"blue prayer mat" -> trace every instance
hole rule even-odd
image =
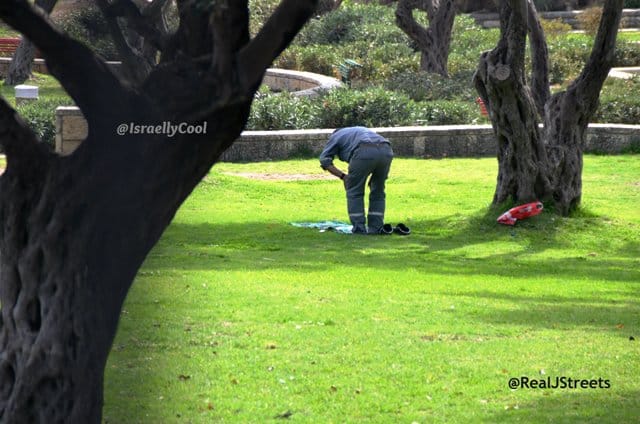
[[[334,231],[338,233],[345,234],[352,234],[352,225],[343,222],[335,221],[324,221],[320,222],[294,222],[290,224],[297,227],[318,229],[319,232]]]

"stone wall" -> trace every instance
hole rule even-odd
[[[495,157],[497,153],[495,140],[491,125],[456,125],[454,126],[432,126],[379,128],[374,130],[391,141],[397,157],[431,158],[458,157]],[[274,160],[293,158],[313,158],[318,157],[333,129],[311,130],[257,131],[244,131],[241,136],[223,155],[222,160],[230,162],[244,162]],[[640,125],[590,124],[585,152],[614,154],[623,152],[640,145]],[[87,135],[87,125],[78,107],[59,107],[56,111],[56,151],[63,155],[71,153]]]
[[[56,128],[55,151],[60,154],[65,155],[72,153],[81,143],[86,137],[88,133],[88,126],[86,121],[79,108],[73,106],[69,107],[64,106],[56,108]]]
[[[12,57],[0,57],[0,78],[4,78],[8,72]],[[48,74],[48,70],[45,64],[44,59],[34,59],[32,71],[43,74]],[[107,65],[113,69],[116,73],[120,68],[121,64],[120,62],[106,61]]]
[[[12,58],[10,57],[0,57],[0,78],[5,78],[8,72],[9,68]],[[35,59],[33,64],[32,71],[38,73],[47,74],[48,71],[44,62],[44,59]]]
[[[570,25],[575,29],[581,29],[580,24],[577,17],[583,12],[579,10],[573,11],[540,12],[541,19],[554,20],[559,19]],[[476,21],[480,25],[486,28],[499,28],[500,25],[498,13],[472,13],[471,15]],[[621,25],[621,28],[640,28],[640,9],[624,9]]]

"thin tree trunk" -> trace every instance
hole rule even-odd
[[[4,85],[9,86],[13,86],[21,84],[28,80],[32,74],[32,67],[36,52],[36,49],[32,42],[23,37],[14,55],[9,67],[6,77],[4,81]],[[50,14],[58,0],[36,0],[35,5],[42,9],[45,14]]]
[[[396,23],[418,47],[421,54],[420,68],[424,71],[431,73],[435,73],[444,77],[448,77],[448,57],[450,48],[451,34],[456,13],[454,0],[427,1],[423,0],[399,0],[396,10]],[[430,22],[429,27],[425,28],[416,21],[412,14],[415,9],[422,10],[428,13]]]
[[[549,69],[549,57],[548,48],[545,35],[533,1],[534,0],[528,0],[528,32],[530,44],[532,66],[531,83],[531,92],[538,112],[540,117],[544,117],[544,107],[550,96]]]
[[[559,213],[566,215],[577,208],[581,202],[582,184],[583,150],[586,140],[586,133],[589,122],[597,109],[601,90],[613,64],[617,34],[622,14],[623,0],[607,0],[604,6],[599,28],[590,57],[578,78],[563,92],[558,93],[551,97],[545,109],[545,138],[549,153],[551,174],[553,185],[552,195]]]

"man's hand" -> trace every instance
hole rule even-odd
[[[327,171],[338,178],[346,180],[347,174],[346,174],[332,164],[328,166],[324,169]]]

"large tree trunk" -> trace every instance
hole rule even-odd
[[[162,62],[139,87],[112,74],[108,67],[87,48],[56,31],[23,0],[4,0],[0,5],[0,17],[35,42],[44,55],[51,73],[57,77],[82,111],[89,125],[89,135],[73,154],[63,157],[48,152],[4,100],[0,100],[0,141],[7,155],[7,168],[0,181],[0,423],[99,423],[101,419],[103,372],[117,326],[122,305],[136,272],[182,203],[224,151],[238,137],[246,122],[253,96],[270,62],[284,49],[316,8],[316,1],[284,0],[255,38],[249,41],[247,1],[226,2],[225,7],[208,11],[191,9],[189,2],[179,2],[183,19],[190,23],[178,29]],[[117,135],[117,128],[124,123],[154,126],[164,122],[198,124],[207,134],[181,134],[171,138],[166,135],[133,134]],[[208,43],[200,38],[209,31]]]
[[[32,66],[36,53],[36,49],[32,42],[23,37],[13,57],[8,70],[7,75],[4,81],[4,85],[11,86],[22,84],[30,78],[32,73]],[[39,7],[45,14],[50,15],[58,0],[36,0],[35,5]]]
[[[504,0],[500,2],[501,38],[495,49],[482,55],[474,80],[477,90],[487,106],[498,143],[498,179],[493,202],[499,204],[506,201],[525,202],[536,200],[552,200],[558,212],[566,216],[579,205],[581,197],[582,152],[589,120],[597,108],[600,91],[612,64],[616,36],[622,9],[622,0],[608,0],[605,6],[597,38],[589,61],[580,76],[568,89],[549,98],[546,56],[546,43],[541,35],[532,0]],[[527,86],[524,75],[524,53],[528,26],[532,35],[532,48],[538,49],[533,55],[533,90]],[[540,131],[537,116],[544,110],[544,129]]]
[[[396,9],[396,23],[419,48],[421,55],[420,69],[430,73],[435,73],[444,77],[448,77],[448,57],[450,48],[451,34],[456,13],[454,0],[399,0]],[[417,9],[426,12],[429,18],[429,27],[425,28],[415,20],[412,12]]]
[[[538,123],[535,104],[527,87],[524,72],[525,46],[527,30],[527,7],[526,0],[507,0],[500,3],[501,29],[501,38],[496,48],[492,51],[483,53],[474,79],[476,86],[488,109],[498,144],[498,180],[493,202],[499,204],[510,198],[520,201],[529,201],[545,197],[549,187],[546,152],[538,130]]]

